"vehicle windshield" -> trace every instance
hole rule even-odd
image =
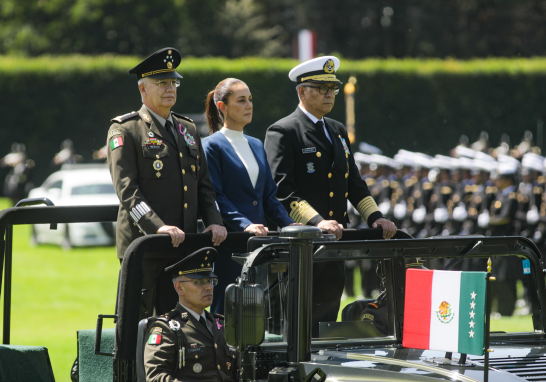
[[[355,260],[342,260],[322,263],[333,269],[341,263],[345,270],[345,289],[339,299],[331,299],[326,309],[337,312],[337,319],[318,323],[319,336],[313,335],[313,341],[352,341],[356,339],[370,341],[382,341],[395,338],[397,333],[396,324],[395,288],[393,278],[388,274],[392,272],[392,257],[383,259],[366,259],[367,255],[363,252],[353,251],[336,251],[339,258],[352,256]],[[530,270],[531,264],[525,257],[506,254],[493,257],[491,274],[496,277],[496,281],[491,282],[491,336],[517,332],[534,332],[532,316],[533,310],[533,302],[537,303],[536,293],[530,292],[531,278]],[[285,323],[287,319],[288,264],[273,264],[269,263],[260,267],[256,281],[263,286],[266,293],[266,330],[265,343],[286,342],[286,332]],[[406,257],[406,270],[412,268],[442,270],[454,258],[412,258]],[[487,272],[487,258],[474,258],[470,256],[453,267],[451,271],[476,271]],[[325,277],[315,282],[329,283],[329,277]],[[315,267],[320,258],[328,255],[322,254],[315,258]],[[417,303],[422,300],[417,296]],[[442,310],[441,306],[435,310]]]
[[[76,186],[71,189],[71,195],[75,196],[78,195],[91,195],[112,194],[116,194],[114,189],[113,184],[89,184],[87,185]]]

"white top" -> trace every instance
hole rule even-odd
[[[315,124],[319,121],[314,115],[310,113],[300,104],[298,104],[298,107],[310,118],[314,125]],[[328,140],[332,143],[332,141],[328,132],[325,126],[325,123],[323,118],[321,118],[320,121],[322,121],[323,125],[324,132]]]
[[[247,171],[251,181],[253,187],[255,188],[257,181],[259,173],[259,166],[252,150],[246,138],[244,137],[243,132],[232,130],[222,127],[220,131],[227,139],[230,143],[244,165]]]

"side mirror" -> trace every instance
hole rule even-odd
[[[237,347],[242,350],[247,346],[255,346],[259,345],[263,342],[265,335],[265,301],[264,290],[262,286],[257,284],[248,284],[240,278],[237,278],[237,284],[231,284],[226,288],[225,295],[225,322],[225,336],[227,344]]]

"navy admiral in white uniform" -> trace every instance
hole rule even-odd
[[[383,217],[371,195],[366,184],[361,178],[352,153],[346,129],[342,123],[323,117],[332,110],[341,82],[336,77],[336,72],[340,65],[339,59],[332,56],[324,56],[307,61],[295,67],[289,74],[289,78],[297,84],[296,88],[300,103],[292,114],[276,122],[268,128],[265,141],[265,149],[273,177],[278,186],[277,196],[295,222],[319,227],[341,239],[343,229],[347,224],[347,200],[350,201],[370,227],[382,227],[384,238],[389,239],[396,233],[396,225]],[[340,300],[344,286],[344,262],[315,263],[313,270],[313,321],[312,328],[314,337],[318,337],[319,322],[336,321]]]

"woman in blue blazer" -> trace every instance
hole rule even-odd
[[[222,81],[207,95],[206,108],[207,118],[211,135],[202,141],[213,186],[216,192],[216,198],[224,224],[229,232],[249,232],[259,236],[267,236],[266,217],[281,227],[295,224],[281,203],[276,199],[277,187],[272,177],[262,141],[242,133],[244,126],[251,122],[253,109],[251,93],[247,85],[238,79],[229,78]],[[210,312],[224,314],[224,300],[225,288],[239,277],[243,267],[231,260],[231,253],[220,252],[214,270],[219,278]]]

